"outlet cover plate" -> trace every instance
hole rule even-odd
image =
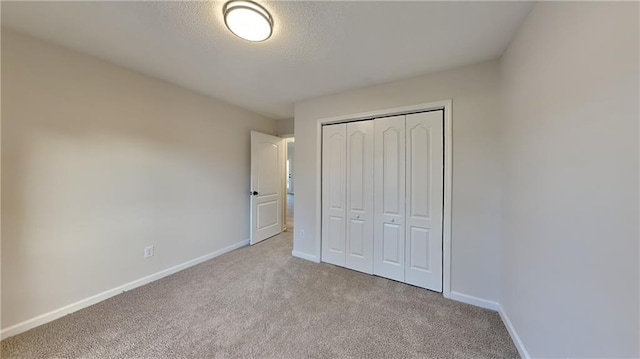
[[[149,246],[144,248],[144,258],[148,258],[153,256],[154,254],[154,248],[153,246]]]

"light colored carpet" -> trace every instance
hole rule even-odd
[[[24,333],[2,341],[2,357],[45,358],[54,357],[77,358],[199,358],[222,357],[251,358],[327,358],[344,357],[377,358],[425,357],[434,358],[513,358],[519,356],[497,313],[445,299],[439,294],[408,285],[326,264],[317,264],[291,257],[292,243],[291,233],[287,232],[252,247],[242,248],[160,280],[122,294]]]

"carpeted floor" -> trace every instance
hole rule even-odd
[[[439,294],[415,287],[326,264],[317,264],[291,257],[292,243],[291,233],[287,232],[252,247],[242,248],[160,280],[122,294],[24,333],[2,341],[2,357],[45,358],[55,357],[74,358],[199,358],[222,357],[251,358],[333,358],[338,357],[383,358],[417,357],[424,358],[513,358],[519,356],[497,313],[445,299]]]

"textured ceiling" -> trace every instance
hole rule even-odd
[[[264,43],[248,43],[234,36],[224,27],[221,2],[1,2],[2,26],[80,51],[151,76],[165,80],[276,119],[293,117],[293,104],[301,100],[493,59],[500,56],[532,6],[527,2],[261,2],[273,15],[275,23],[274,35]]]

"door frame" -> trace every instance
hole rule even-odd
[[[282,134],[277,136],[280,137],[284,140],[285,145],[284,146],[284,161],[283,172],[284,170],[283,179],[284,179],[283,186],[283,215],[282,213],[283,232],[288,230],[286,221],[287,217],[288,203],[287,204],[288,194],[286,188],[287,175],[288,175],[286,168],[286,162],[288,158],[288,151],[287,140],[291,138],[295,139],[294,133],[290,134]]]
[[[317,120],[316,128],[316,215],[316,255],[315,262],[321,262],[322,198],[322,188],[321,184],[322,170],[322,125],[347,122],[420,112],[444,110],[444,175],[443,232],[443,288],[442,293],[445,298],[451,298],[451,222],[452,174],[452,99],[418,104],[336,116]]]

